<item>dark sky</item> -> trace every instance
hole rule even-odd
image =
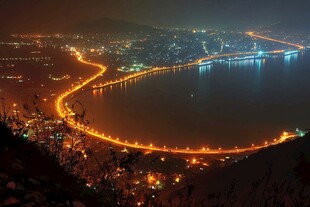
[[[305,13],[310,13],[310,0],[0,0],[0,28],[16,28],[30,24],[34,25],[46,22],[63,26],[72,25],[81,22],[85,22],[106,17],[117,19],[124,20],[141,24],[172,27],[186,26],[189,27],[224,27],[231,26],[236,27],[253,26],[272,24],[292,18]]]

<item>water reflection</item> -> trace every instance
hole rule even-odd
[[[290,57],[281,55],[268,57],[261,59],[242,61],[233,61],[222,64],[218,63],[197,67],[158,72],[124,82],[118,86],[114,86],[113,95],[110,91],[112,87],[107,87],[97,92],[102,98],[95,98],[95,93],[85,93],[75,98],[81,101],[88,111],[89,118],[95,117],[96,122],[92,124],[95,129],[109,134],[114,137],[126,138],[130,142],[152,143],[160,146],[164,145],[171,146],[183,146],[198,147],[207,144],[215,147],[221,145],[221,147],[239,145],[247,146],[252,143],[259,143],[266,139],[276,137],[284,130],[291,130],[297,127],[306,128],[310,126],[309,114],[310,92],[310,86],[307,81],[310,73],[306,66],[310,66],[310,55],[306,53],[302,59],[295,54]],[[290,67],[289,71],[285,69],[285,65]],[[127,87],[126,94],[122,91]]]
[[[198,71],[199,69],[199,76],[204,76],[207,74],[205,73],[210,73],[211,69],[213,65],[202,65],[204,66],[199,66]]]
[[[262,63],[263,65],[265,63],[265,59],[258,59],[256,60],[255,61],[255,68],[258,69],[256,70],[260,72],[262,68]]]
[[[287,70],[292,64],[296,64],[298,57],[298,53],[294,54],[284,56],[284,65]]]
[[[188,67],[178,68],[170,70],[156,71],[158,72],[151,73],[137,77],[133,79],[130,79],[121,83],[102,88],[100,90],[93,90],[93,95],[96,96],[99,94],[101,97],[107,90],[111,91],[116,88],[116,89],[120,88],[120,91],[127,91],[127,84],[129,84],[129,86],[136,86],[138,82],[146,80],[152,77],[164,76],[173,74],[173,76],[179,75],[178,74],[182,71],[187,70],[194,70],[198,69],[198,73],[200,77],[206,77],[206,73],[210,74],[211,70],[214,66],[214,64],[219,65],[223,65],[227,64],[228,66],[229,72],[232,67],[242,69],[251,69],[257,71],[257,79],[256,81],[259,86],[259,84],[262,66],[265,64],[266,60],[265,58],[261,59],[254,59],[235,61],[229,61],[210,64],[205,65]]]
[[[261,91],[261,84],[262,68],[264,64],[265,66],[265,59],[257,59],[256,58],[254,67],[256,71],[256,77],[255,81],[256,87],[255,85],[256,91],[255,89],[256,95],[256,96],[260,96],[259,95]]]

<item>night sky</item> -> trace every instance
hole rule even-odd
[[[78,23],[96,20],[108,17],[109,18],[122,20],[147,25],[171,27],[201,27],[224,28],[254,28],[260,26],[266,26],[287,21],[291,19],[309,14],[310,4],[310,0],[0,0],[0,23],[2,30],[21,30],[28,26],[35,28],[45,23],[55,25],[59,28],[69,27]]]

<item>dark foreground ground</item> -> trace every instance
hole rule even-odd
[[[310,206],[310,134],[308,133],[303,137],[264,149],[241,160],[227,167],[211,170],[205,174],[194,177],[187,180],[182,187],[177,186],[168,192],[163,192],[162,200],[165,200],[165,205],[172,206],[274,206]]]
[[[91,206],[99,206],[99,203],[94,192],[90,189],[85,187],[85,183],[83,183],[76,178],[70,175],[61,168],[52,158],[32,144],[12,135],[10,130],[9,130],[2,125],[0,125],[0,206],[23,206],[32,207],[39,206],[72,206],[76,207]]]
[[[164,190],[161,194],[158,204],[153,206],[273,206],[310,206],[310,135],[308,134],[304,137],[262,150],[228,166],[210,170],[205,174],[193,176],[179,185]],[[0,123],[0,206],[25,206],[29,207],[44,206],[70,206],[78,207],[89,206],[93,207],[100,206],[105,198],[99,198],[95,191],[87,187],[85,182],[69,174],[49,155],[45,151],[26,141],[21,138],[13,136],[11,131]]]

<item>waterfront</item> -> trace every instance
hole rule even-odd
[[[130,142],[138,141],[147,144],[151,143],[160,146],[166,145],[170,147],[196,147],[208,146],[216,148],[221,147],[248,146],[253,143],[262,144],[265,140],[269,141],[280,135],[283,130],[293,130],[297,127],[307,128],[310,124],[306,117],[310,111],[308,107],[310,101],[307,80],[310,72],[308,67],[310,60],[309,53],[286,56],[270,57],[263,60],[251,60],[176,70],[162,72],[158,74],[144,76],[112,87],[81,94],[73,99],[73,103],[77,100],[81,101],[87,110],[87,114],[91,127],[113,137],[119,137]]]

